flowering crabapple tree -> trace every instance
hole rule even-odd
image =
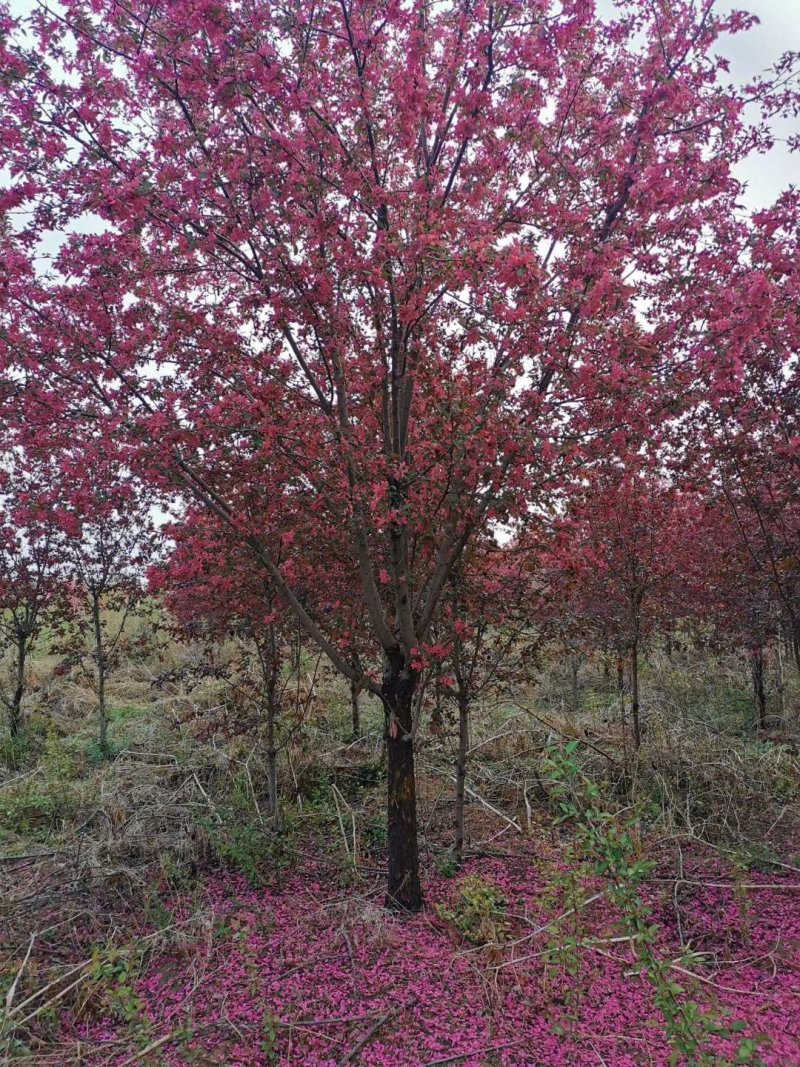
[[[726,331],[726,348],[734,336],[737,358],[711,370],[713,383],[708,403],[698,410],[693,420],[697,438],[695,462],[705,468],[709,482],[726,500],[730,525],[717,523],[715,542],[724,527],[730,532],[729,550],[738,542],[750,559],[746,567],[756,588],[771,584],[773,601],[789,634],[796,664],[800,671],[800,366],[797,355],[800,344],[799,284],[796,265],[800,228],[797,220],[800,197],[795,189],[784,194],[771,211],[760,213],[750,224],[746,267],[738,265],[732,273],[728,288],[714,301],[714,315]]]
[[[78,451],[59,455],[59,468],[63,482],[59,493],[63,500],[60,511],[66,534],[63,546],[64,575],[71,592],[71,611],[63,614],[59,622],[62,648],[90,664],[97,698],[98,743],[101,755],[109,756],[108,730],[107,683],[110,674],[118,663],[130,617],[142,605],[145,592],[145,570],[155,554],[157,539],[146,500],[130,478],[121,477],[120,463],[110,456],[98,455],[87,446]]]
[[[589,1],[313,0],[154,4],[149,0],[66,0],[56,9],[38,7],[22,34],[4,8],[2,18],[2,144],[11,176],[0,205],[22,219],[6,238],[8,270],[0,292],[10,326],[0,355],[24,381],[38,420],[86,417],[128,443],[140,473],[207,508],[246,546],[306,633],[348,679],[377,693],[385,709],[388,774],[388,901],[401,908],[420,908],[412,706],[447,580],[472,539],[498,521],[512,522],[552,487],[556,473],[628,426],[652,434],[665,390],[678,406],[717,347],[706,323],[704,294],[735,259],[745,237],[728,230],[741,205],[732,167],[768,135],[744,125],[744,100],[770,97],[771,83],[741,93],[722,81],[726,64],[716,53],[719,35],[748,28],[746,14],[719,15],[694,0],[621,0],[613,16],[603,18]],[[350,659],[325,610],[327,567],[321,542],[354,573],[372,652],[384,661],[380,680]],[[102,232],[67,238],[49,276],[30,267],[41,235],[96,219]]]
[[[9,751],[13,759],[15,745],[22,729],[27,664],[36,641],[62,598],[63,525],[55,507],[51,493],[53,472],[49,465],[36,461],[18,452],[5,453],[0,462],[0,650],[5,655],[12,653],[11,683],[0,686],[0,702],[4,708],[11,744]]]
[[[259,681],[254,696],[246,678],[237,689],[255,709],[265,732],[269,812],[274,828],[280,825],[278,777],[278,757],[290,740],[292,729],[285,729],[280,737],[284,703],[290,679],[288,668],[291,634],[286,611],[263,569],[241,543],[229,539],[227,526],[203,509],[193,508],[165,530],[172,545],[167,557],[150,571],[150,590],[160,595],[166,607],[185,631],[196,635],[199,625],[207,637],[221,639],[235,635],[248,642],[254,651]]]
[[[641,744],[639,685],[639,656],[644,645],[659,626],[669,627],[683,610],[689,542],[685,537],[696,502],[690,494],[684,494],[658,474],[638,464],[632,456],[624,468],[614,466],[592,471],[584,492],[573,496],[568,514],[562,523],[560,551],[564,573],[568,576],[572,614],[604,641],[613,643],[627,661],[630,679],[632,734],[636,750]]]
[[[454,858],[461,863],[465,838],[465,795],[470,750],[470,718],[477,701],[503,693],[515,693],[530,677],[531,663],[549,634],[548,615],[544,608],[548,592],[537,576],[530,535],[527,530],[527,536],[502,547],[488,537],[473,540],[450,575],[437,622],[437,633],[442,644],[443,658],[437,683],[442,693],[455,707],[457,719],[457,741],[455,761],[455,779]]]
[[[709,495],[696,516],[692,531],[694,541],[703,545],[702,567],[698,568],[690,597],[695,623],[700,631],[708,635],[715,646],[740,651],[744,656],[751,678],[756,723],[763,729],[767,727],[767,698],[766,655],[768,649],[779,641],[783,622],[782,604],[768,566],[752,550],[761,531],[750,511],[745,508],[739,511],[732,508],[730,495],[721,489],[714,495]],[[777,687],[782,716],[785,717],[782,651],[779,646],[776,651]],[[742,524],[747,518],[757,529],[743,530]]]

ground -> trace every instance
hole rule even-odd
[[[784,727],[767,735],[754,732],[736,670],[702,660],[677,665],[655,657],[645,673],[645,749],[634,761],[598,665],[585,663],[579,709],[564,703],[572,681],[553,667],[536,690],[476,710],[465,864],[453,862],[450,736],[424,739],[420,746],[420,805],[426,905],[416,917],[391,914],[383,906],[385,843],[379,709],[365,705],[363,737],[348,738],[349,700],[332,676],[314,674],[313,703],[292,727],[281,770],[285,799],[282,830],[275,835],[265,819],[257,736],[237,728],[250,712],[232,702],[219,677],[196,678],[148,660],[118,679],[113,694],[110,761],[92,747],[91,691],[42,670],[38,716],[48,706],[35,755],[0,781],[3,1051],[11,1063],[97,1067],[233,1065],[541,1067],[666,1065],[674,1063],[800,1065],[800,772],[794,740]]]

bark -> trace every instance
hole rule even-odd
[[[277,710],[274,695],[270,693],[267,702],[267,762],[269,805],[269,809],[274,829],[279,829],[280,817],[277,776],[277,761],[276,730]]]
[[[26,636],[20,635],[16,641],[16,672],[15,687],[9,707],[9,718],[8,723],[10,735],[13,741],[20,735],[22,720],[22,704],[25,688],[25,671],[28,647]]]
[[[783,655],[782,636],[779,631],[777,636],[776,645],[776,654],[777,690],[779,710],[782,726],[786,725],[787,716],[786,712],[785,679],[784,660]]]
[[[751,655],[751,668],[755,708],[759,724],[762,729],[766,727],[766,695],[764,673],[764,656],[763,649],[754,649]]]
[[[464,809],[465,805],[465,788],[469,739],[469,726],[468,705],[465,699],[459,699],[459,728],[456,764],[456,796],[454,852],[460,864],[462,858],[465,833]]]
[[[630,664],[631,676],[631,713],[634,745],[636,752],[641,748],[641,730],[639,714],[639,682],[638,659],[638,645],[634,644],[631,650],[631,660]]]
[[[106,659],[104,647],[100,608],[100,597],[98,592],[92,592],[92,612],[95,646],[95,654],[97,665],[98,716],[99,736],[99,747],[103,756],[108,756],[109,752],[107,737],[107,714],[105,690],[106,676]]]
[[[388,782],[388,869],[387,906],[398,910],[419,911],[422,905],[417,835],[416,788],[414,762],[413,725],[413,698],[418,678],[416,672],[405,666],[403,654],[397,650],[385,653],[384,675],[381,695],[385,709]]]
[[[278,694],[278,685],[280,661],[277,637],[274,627],[269,626],[266,646],[256,645],[260,660],[262,673],[264,702],[266,713],[267,743],[267,777],[269,812],[274,830],[280,829],[280,806],[279,802],[277,764],[279,748],[277,737],[277,731],[281,710]]]
[[[621,653],[617,658],[617,688],[619,697],[620,715],[620,722],[624,730],[626,726],[626,716],[624,686],[624,663]]]

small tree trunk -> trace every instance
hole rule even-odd
[[[106,758],[109,754],[107,735],[107,715],[105,689],[106,675],[106,660],[103,642],[103,635],[101,622],[100,601],[99,592],[92,591],[92,612],[95,646],[95,655],[97,666],[99,745],[101,753]]]
[[[25,688],[25,673],[28,645],[27,638],[23,635],[18,635],[16,641],[16,658],[15,687],[9,707],[9,716],[8,723],[10,735],[13,741],[18,737],[21,731],[22,717],[22,704]]]
[[[360,711],[359,700],[359,689],[357,683],[351,681],[350,686],[352,725],[353,738],[358,739],[361,735]]]
[[[620,715],[620,721],[624,731],[626,727],[626,716],[624,686],[624,663],[622,655],[618,655],[616,663],[617,667],[617,688],[619,697]]]
[[[766,727],[766,694],[764,680],[764,658],[763,649],[758,648],[753,650],[751,654],[751,668],[755,707],[759,724],[762,729]]]
[[[279,829],[280,821],[280,814],[278,794],[277,767],[276,725],[277,719],[277,710],[274,692],[270,689],[267,700],[267,762],[269,810],[274,829]]]
[[[638,662],[638,644],[634,643],[631,652],[630,662],[631,678],[631,713],[633,732],[633,738],[635,750],[638,751],[641,745],[641,733],[639,713],[639,685]]]
[[[385,653],[384,675],[381,694],[385,710],[388,787],[388,866],[387,907],[410,911],[419,911],[422,905],[417,834],[416,787],[414,761],[412,701],[418,677],[415,671],[405,666],[403,654],[397,651]]]
[[[458,704],[459,720],[458,745],[456,763],[455,829],[454,850],[455,855],[460,863],[463,855],[463,848],[465,836],[465,788],[469,742],[469,725],[468,704],[465,698],[461,697]]]
[[[787,718],[786,709],[785,682],[785,676],[782,641],[782,636],[779,631],[776,642],[776,657],[777,691],[780,717],[782,726],[786,725]]]

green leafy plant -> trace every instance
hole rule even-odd
[[[507,899],[500,888],[476,875],[467,875],[458,885],[449,905],[439,904],[436,909],[439,917],[454,926],[466,940],[474,944],[487,944],[502,941],[508,933],[509,925],[507,917],[508,907]]]
[[[617,907],[636,956],[635,970],[652,983],[656,1006],[663,1017],[671,1050],[669,1065],[688,1064],[692,1067],[721,1067],[727,1062],[712,1047],[712,1038],[735,1039],[744,1029],[745,1023],[730,1020],[700,1004],[693,988],[676,980],[676,972],[685,975],[695,957],[685,955],[680,959],[681,971],[675,972],[676,961],[662,957],[658,951],[659,927],[652,920],[651,910],[641,896],[640,887],[654,864],[642,858],[636,845],[633,818],[623,819],[603,806],[599,787],[582,772],[576,756],[580,741],[571,741],[562,746],[553,746],[547,750],[543,771],[555,782],[550,792],[558,807],[558,821],[571,823],[577,849],[594,873],[607,880],[606,895]],[[739,1067],[764,1067],[757,1053],[757,1037],[739,1039],[733,1063]]]
[[[147,1029],[148,1025],[144,1015],[144,1004],[134,988],[141,973],[143,962],[143,952],[140,946],[134,945],[111,946],[95,946],[92,952],[92,960],[89,971],[91,992],[98,998],[101,1009],[124,1023]]]

